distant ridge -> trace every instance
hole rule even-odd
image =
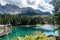
[[[33,10],[33,9],[29,7],[23,8],[19,8],[19,7],[15,5],[7,4],[3,6],[0,4],[0,14],[11,14],[16,15],[14,14],[26,15],[50,15],[52,13],[47,12],[43,12],[39,10]]]

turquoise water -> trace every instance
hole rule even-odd
[[[25,27],[18,26],[20,27],[16,27],[12,29],[12,33],[9,34],[2,37],[0,37],[0,40],[11,40],[16,37],[18,36],[22,37],[20,36],[25,37],[23,36],[28,35],[35,31],[40,31],[45,34],[48,35],[57,35],[59,34],[55,33],[54,29],[55,27],[54,26],[50,26],[49,29],[45,29],[48,27],[44,28],[43,26],[38,27],[40,26],[32,26],[28,27],[24,26]]]

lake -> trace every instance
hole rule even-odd
[[[55,31],[56,27],[55,25],[32,25],[28,26],[17,26],[13,28],[12,29],[12,33],[9,34],[2,37],[0,37],[0,40],[8,40],[9,39],[10,40],[18,36],[23,37],[26,35],[32,34],[32,32],[37,31],[41,32],[47,35],[51,35],[58,36],[58,31]]]

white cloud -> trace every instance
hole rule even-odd
[[[8,3],[16,5],[20,7],[30,7],[34,9],[35,10],[40,10],[44,12],[49,11],[47,12],[52,12],[53,8],[54,8],[52,4],[46,3],[46,1],[44,0],[4,0],[0,3],[3,4],[4,4]]]
[[[5,5],[6,5],[6,2],[4,0],[0,0],[0,4]]]

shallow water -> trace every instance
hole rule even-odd
[[[0,37],[0,40],[11,40],[16,37],[18,36],[22,37],[20,36],[25,37],[23,36],[28,35],[35,31],[40,31],[45,34],[48,35],[53,35],[58,36],[58,32],[57,31],[53,31],[55,30],[55,26],[51,25],[52,26],[33,26],[27,27],[23,26],[25,27],[18,26],[20,27],[16,27],[12,29],[12,33],[9,34],[4,36],[5,37]],[[45,29],[45,27],[46,27],[46,28]],[[47,29],[48,28],[50,29]]]

